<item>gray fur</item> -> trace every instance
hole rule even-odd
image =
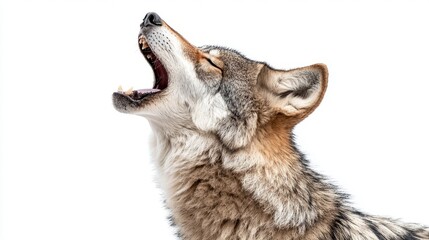
[[[148,44],[167,69],[169,76],[169,86],[159,94],[155,94],[140,101],[134,101],[120,93],[113,94],[114,105],[119,111],[143,116],[148,119],[154,131],[152,145],[154,162],[157,167],[160,184],[166,195],[166,204],[172,213],[171,221],[179,227],[179,236],[186,240],[217,239],[248,239],[263,240],[274,239],[313,240],[317,239],[332,240],[400,239],[418,240],[429,239],[429,229],[419,225],[405,224],[391,219],[364,214],[350,206],[345,195],[308,166],[307,160],[294,144],[292,131],[295,125],[307,116],[320,104],[327,86],[328,73],[325,65],[319,64],[287,71],[273,69],[264,63],[250,60],[233,50],[211,46],[196,49],[163,22],[163,26],[148,26],[141,31],[149,37]]]

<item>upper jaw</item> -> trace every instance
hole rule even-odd
[[[132,88],[124,91],[121,86],[118,89],[112,96],[114,105],[117,110],[121,112],[133,112],[144,106],[146,103],[152,102],[153,99],[169,86],[169,77],[166,68],[162,62],[155,54],[152,50],[145,36],[144,32],[152,31],[161,26],[162,26],[162,20],[160,20],[159,16],[155,17],[153,13],[148,13],[143,21],[138,38],[138,44],[140,51],[149,64],[152,68],[155,80],[154,81],[153,88],[149,89],[143,89],[133,90]],[[152,19],[152,24],[148,19]]]
[[[154,77],[155,79],[154,83],[153,88],[156,91],[161,91],[167,88],[169,82],[169,78],[165,64],[162,61],[159,56],[156,55],[152,50],[152,49],[146,40],[145,36],[141,33],[138,38],[138,42],[140,51],[149,64],[151,66],[154,73]]]

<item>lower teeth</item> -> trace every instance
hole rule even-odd
[[[125,93],[127,95],[131,95],[133,92],[133,88],[132,87],[128,89]]]

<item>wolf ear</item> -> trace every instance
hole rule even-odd
[[[286,71],[273,69],[266,65],[262,68],[258,78],[258,85],[272,107],[288,116],[293,117],[300,121],[308,115],[318,106],[322,99],[326,89],[328,80],[328,71],[326,65],[322,64],[316,64],[310,66]]]

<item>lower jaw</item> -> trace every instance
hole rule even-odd
[[[122,87],[119,87],[117,93],[129,97],[131,100],[136,101],[142,100],[146,97],[159,92],[162,91],[159,89],[141,89],[133,90],[131,87],[129,90],[125,91],[122,90]]]

